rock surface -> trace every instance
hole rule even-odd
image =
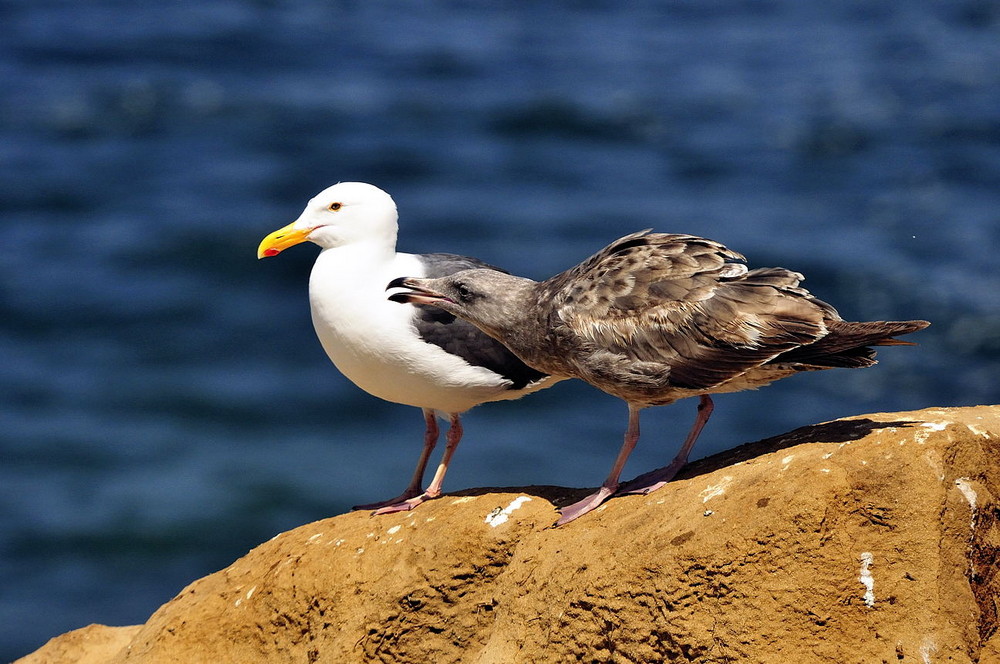
[[[141,626],[122,628],[92,626],[59,637],[17,664],[105,663],[410,662],[416,663],[613,662],[756,662],[761,663],[1000,662],[998,611],[1000,604],[1000,405],[859,416],[808,427],[690,464],[679,478],[652,495],[619,497],[574,523],[555,529],[556,507],[580,497],[583,491],[547,487],[459,492],[428,503],[413,512],[372,518],[366,513],[350,513],[297,528],[264,543],[227,568],[191,584]]]

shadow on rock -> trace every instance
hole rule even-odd
[[[920,424],[916,421],[905,420],[881,422],[865,418],[840,420],[803,427],[781,435],[759,441],[744,444],[709,457],[690,463],[682,469],[678,475],[678,479],[690,478],[709,473],[734,464],[746,461],[787,448],[802,444],[815,443],[842,443],[860,440],[876,430],[890,428],[904,428]]]

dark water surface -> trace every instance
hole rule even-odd
[[[1000,357],[1000,4],[983,0],[907,2],[734,1],[553,3],[225,1],[179,2],[3,0],[0,11],[0,661],[37,649],[50,636],[91,623],[138,624],[190,581],[216,570],[282,530],[396,493],[405,484],[418,451],[423,423],[418,410],[381,402],[355,389],[328,364],[310,327],[305,284],[316,247],[303,246],[261,263],[253,255],[261,236],[291,221],[312,194],[340,179],[370,181],[393,193],[402,212],[401,249],[469,253],[537,279],[572,265],[620,235],[643,228],[705,235],[744,253],[754,266],[779,265],[806,272],[810,289],[852,319],[925,318],[934,322],[915,348],[886,348],[876,369],[799,376],[760,392],[723,396],[696,452],[703,455],[823,419],[886,410],[999,402]],[[524,401],[473,410],[446,489],[526,484],[597,485],[606,473],[624,431],[625,405],[584,385],[567,383]],[[669,460],[694,416],[694,402],[646,411],[643,439],[626,472],[631,475]]]

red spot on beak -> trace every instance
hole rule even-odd
[[[271,257],[279,254],[280,250],[272,248],[271,248],[264,250],[263,255],[266,257]]]

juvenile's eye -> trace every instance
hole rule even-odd
[[[471,298],[472,293],[468,286],[464,283],[460,283],[455,286],[459,295],[462,300],[467,300]]]
[[[328,205],[327,209],[331,211],[337,211],[342,208],[342,203],[338,202],[333,202]]]

